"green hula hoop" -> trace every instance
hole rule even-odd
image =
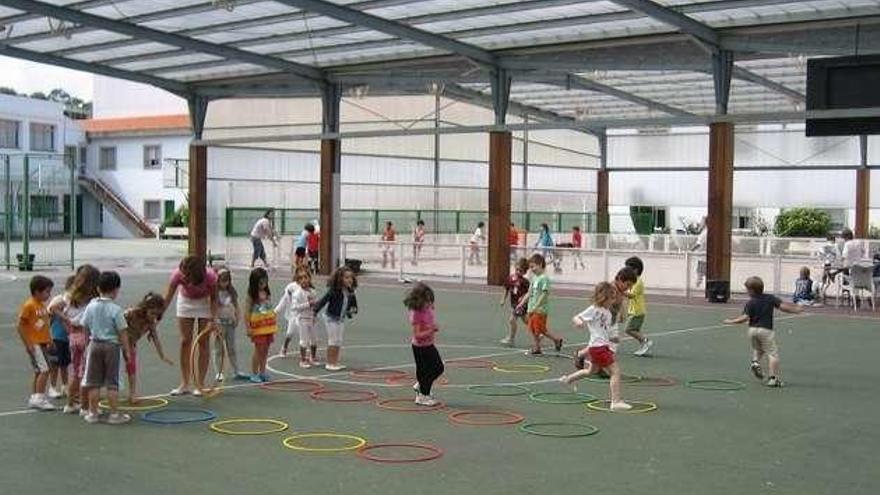
[[[535,402],[551,404],[583,404],[597,400],[597,397],[586,393],[564,392],[536,392],[529,395],[529,399]]]
[[[467,390],[473,394],[485,396],[497,396],[501,397],[508,396],[517,396],[529,394],[530,390],[525,387],[517,385],[508,385],[502,384],[500,385],[473,385],[468,387]]]
[[[590,436],[594,435],[599,432],[599,428],[589,424],[581,423],[551,422],[537,423],[525,423],[520,426],[519,430],[528,434],[545,437],[562,438],[574,438]],[[553,426],[572,427],[576,429],[581,429],[581,431],[569,433],[554,433],[546,431],[541,431],[541,427],[555,427]]]
[[[690,380],[685,382],[685,386],[689,388],[704,390],[721,391],[732,391],[744,389],[746,386],[744,383],[732,380],[720,379],[700,379],[698,380]]]
[[[659,409],[656,403],[644,401],[626,401],[634,408],[624,411],[612,411],[610,408],[610,400],[596,400],[586,404],[587,408],[594,411],[613,412],[617,413],[632,414],[647,413]]]

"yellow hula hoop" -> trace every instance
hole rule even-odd
[[[208,398],[214,397],[220,393],[221,387],[216,381],[212,387],[208,388],[204,387],[204,381],[199,378],[198,366],[196,360],[196,356],[199,342],[204,338],[220,331],[218,326],[214,323],[210,322],[205,329],[198,333],[191,344],[190,359],[191,375],[194,386],[201,392],[203,397]],[[228,351],[224,337],[217,340],[219,340],[223,348],[219,365],[216,371],[220,374],[225,368],[226,358]],[[208,342],[209,352],[210,357],[210,342]]]
[[[367,440],[361,437],[347,434],[327,433],[320,432],[318,433],[302,433],[293,435],[284,439],[282,443],[286,448],[302,452],[321,453],[336,453],[356,450],[366,445]],[[296,444],[297,440],[307,438],[333,438],[353,441],[350,445],[345,445],[341,447],[306,447]]]
[[[507,365],[501,364],[496,364],[492,369],[497,372],[506,373],[545,373],[550,371],[550,366],[537,364],[511,364]]]
[[[594,411],[612,412],[616,413],[635,414],[651,412],[659,409],[656,403],[645,401],[629,401],[629,403],[634,408],[626,411],[612,411],[610,408],[610,400],[594,400],[586,404],[587,408]]]
[[[217,421],[209,425],[210,429],[218,433],[229,435],[265,435],[275,433],[282,432],[288,429],[289,425],[283,421],[272,419],[261,419],[239,418],[237,419],[232,419]],[[248,431],[238,431],[229,429],[224,426],[233,424],[264,424],[272,426],[262,430]]]
[[[162,408],[169,404],[169,400],[159,397],[153,397],[140,399],[138,401],[156,401],[150,404],[140,405],[130,405],[130,403],[120,401],[117,408],[119,411],[132,412],[145,411]],[[109,403],[107,399],[103,399],[99,401],[98,406],[103,409],[109,409]]]

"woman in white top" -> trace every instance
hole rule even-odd
[[[481,265],[480,254],[480,246],[485,239],[485,235],[483,234],[484,222],[480,221],[477,226],[469,241],[470,248],[470,252],[468,260],[468,264],[473,265]]]
[[[274,230],[272,224],[271,219],[274,213],[274,209],[269,209],[264,214],[254,225],[250,233],[250,238],[253,249],[252,261],[251,268],[254,268],[257,259],[262,260],[264,267],[269,269],[269,265],[267,261],[266,252],[262,239],[270,239],[273,245],[277,247]]]

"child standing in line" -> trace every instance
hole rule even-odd
[[[795,290],[793,296],[793,303],[803,306],[812,306],[815,301],[815,296],[813,290],[813,282],[810,276],[810,271],[808,267],[804,266],[800,271],[799,277],[795,282]]]
[[[236,379],[248,379],[249,375],[242,372],[237,360],[237,353],[235,336],[238,325],[241,320],[241,313],[238,298],[238,294],[232,283],[231,272],[225,268],[221,268],[218,272],[218,293],[217,297],[218,305],[218,322],[219,326],[214,349],[214,361],[217,367],[222,360],[223,342]],[[218,370],[217,381],[224,381],[223,370]],[[219,339],[223,339],[222,344]]]
[[[315,302],[315,296],[310,273],[305,270],[297,270],[293,280],[285,289],[282,297],[275,309],[275,314],[284,315],[288,322],[288,327],[281,355],[286,356],[288,352],[288,347],[294,336],[298,336],[300,356],[300,368],[309,368],[320,365],[317,355],[317,342],[314,329],[315,325],[315,318],[312,306]]]
[[[642,275],[644,268],[643,261],[639,258],[634,256],[629,258],[625,261],[625,266],[633,270],[637,276],[637,280],[629,291],[623,293],[629,299],[628,312],[628,317],[625,328],[625,333],[640,343],[639,347],[633,354],[640,357],[649,356],[653,345],[653,341],[647,338],[641,330],[645,320],[646,314],[646,307],[644,281]]]
[[[261,383],[270,381],[270,377],[266,370],[269,350],[277,330],[277,318],[271,303],[271,294],[268,273],[263,268],[256,268],[250,272],[248,289],[247,312],[248,333],[254,345],[254,352],[252,356],[252,374],[249,380],[253,383]]]
[[[554,335],[549,331],[547,323],[548,317],[548,305],[550,286],[550,281],[545,272],[546,268],[545,258],[539,254],[533,254],[529,260],[529,267],[534,276],[529,287],[528,298],[520,302],[517,307],[520,311],[527,309],[527,317],[528,327],[533,337],[534,345],[532,349],[526,352],[527,355],[542,355],[541,341],[545,336],[553,340],[556,352],[562,351],[563,339]]]
[[[34,375],[31,386],[31,393],[27,402],[28,407],[40,410],[54,410],[55,408],[46,396],[46,390],[49,373],[49,367],[48,360],[52,345],[50,330],[50,314],[45,305],[50,300],[53,284],[52,280],[43,276],[37,275],[32,277],[29,284],[30,296],[20,307],[17,325],[19,335],[30,360]]]
[[[517,320],[522,320],[523,324],[527,324],[525,308],[519,305],[529,292],[530,281],[525,276],[529,269],[529,261],[525,258],[520,258],[517,262],[515,268],[514,273],[509,276],[504,285],[505,290],[500,301],[499,305],[504,305],[505,301],[509,299],[511,310],[508,320],[509,328],[509,332],[507,336],[500,341],[501,344],[512,347],[515,345],[515,338],[517,330]]]
[[[724,320],[724,324],[734,324],[749,323],[749,338],[753,350],[750,368],[757,379],[764,379],[764,374],[760,364],[763,356],[767,356],[770,376],[765,384],[769,387],[782,387],[783,383],[779,377],[780,360],[773,325],[774,308],[785,312],[794,314],[803,312],[803,307],[781,301],[778,297],[768,294],[764,294],[764,285],[762,279],[753,275],[746,280],[745,285],[750,298],[744,307],[743,314],[738,317]]]
[[[328,289],[325,293],[314,305],[314,313],[318,314],[325,305],[327,307],[324,317],[328,340],[327,351],[327,363],[324,368],[329,371],[339,371],[346,368],[339,363],[341,346],[343,342],[344,332],[344,318],[350,318],[358,312],[357,300],[354,290],[356,286],[356,280],[354,272],[347,266],[343,266],[336,269],[328,280]]]
[[[387,221],[381,237],[382,251],[382,268],[386,268],[387,263],[390,255],[391,267],[394,270],[396,255],[395,250],[396,232],[391,221]]]
[[[425,237],[425,222],[422,220],[418,220],[415,228],[413,232],[413,242],[412,265],[416,266],[421,253]]]
[[[439,403],[431,395],[432,384],[444,373],[444,365],[441,357],[434,344],[435,335],[439,330],[435,322],[434,305],[434,293],[430,287],[422,283],[417,283],[406,296],[403,302],[409,311],[409,320],[412,326],[413,335],[411,339],[411,343],[416,367],[417,385],[418,389],[414,404],[432,407]]]
[[[92,424],[99,422],[98,405],[101,388],[106,386],[110,412],[107,422],[111,424],[120,424],[129,422],[131,418],[126,414],[118,412],[119,361],[120,349],[127,363],[131,361],[126,319],[123,310],[114,301],[118,296],[122,281],[115,271],[108,271],[100,274],[98,282],[99,297],[91,301],[80,317],[80,322],[90,334],[86,360],[86,369],[83,385],[88,394],[88,412],[84,418],[87,423]]]
[[[57,307],[63,303],[65,293],[71,288],[75,276],[70,276],[66,279],[64,292],[53,297],[47,306],[51,316],[50,328],[55,354],[55,361],[54,366],[50,366],[48,393],[49,398],[54,399],[62,397],[66,394],[68,383],[68,367],[70,363],[70,348],[66,325],[62,316],[53,311],[53,307]]]
[[[128,338],[128,356],[125,361],[125,365],[128,382],[128,404],[137,404],[137,344],[141,337],[145,336],[153,345],[160,359],[167,364],[172,366],[175,364],[165,356],[157,330],[157,323],[164,310],[164,297],[150,291],[138,304],[124,312],[127,327],[126,331]]]
[[[581,269],[585,269],[585,265],[582,259],[582,255],[581,250],[583,246],[583,240],[580,227],[578,226],[572,226],[571,240],[572,248],[574,249],[573,254],[573,268],[576,270],[579,264]]]
[[[593,304],[588,308],[573,318],[573,324],[580,329],[587,325],[589,329],[589,342],[586,352],[589,356],[590,363],[585,368],[560,377],[560,382],[568,384],[594,374],[605,368],[610,372],[609,386],[610,390],[610,410],[615,411],[627,411],[633,407],[621,399],[620,392],[621,370],[615,359],[615,350],[619,339],[610,309],[620,297],[613,285],[607,282],[602,282],[596,286],[593,298]]]

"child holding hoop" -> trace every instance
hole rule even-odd
[[[262,268],[256,268],[251,271],[249,278],[247,308],[246,312],[247,316],[248,334],[254,345],[254,352],[252,356],[252,374],[249,380],[253,383],[261,383],[270,381],[270,377],[266,370],[269,350],[277,330],[277,318],[271,302],[271,292],[269,286],[269,277],[267,271]]]
[[[312,306],[316,300],[309,270],[299,269],[295,271],[294,280],[285,289],[282,297],[275,309],[276,314],[283,314],[289,323],[281,353],[282,357],[287,355],[289,345],[294,336],[299,335],[300,368],[309,368],[320,365],[317,355],[317,342],[315,334],[315,316]]]
[[[562,383],[569,384],[597,373],[604,368],[610,372],[609,386],[610,390],[610,410],[615,411],[627,411],[633,407],[621,399],[620,392],[621,370],[615,359],[615,353],[619,338],[617,334],[617,327],[611,312],[611,307],[619,301],[620,295],[615,286],[607,282],[601,282],[595,289],[591,306],[573,318],[573,325],[579,328],[588,327],[589,331],[589,340],[588,347],[580,353],[586,353],[589,357],[589,363],[585,368],[559,378]]]
[[[175,364],[165,356],[157,330],[157,323],[164,310],[164,298],[158,294],[150,292],[136,305],[126,310],[124,314],[127,323],[128,345],[128,351],[125,366],[128,382],[128,404],[137,404],[137,344],[141,337],[145,336],[153,345],[159,358],[167,364],[172,366]]]
[[[235,337],[237,327],[241,319],[241,313],[237,291],[233,285],[230,271],[224,267],[217,271],[217,289],[218,323],[214,351],[214,358],[215,366],[222,362],[222,355],[225,343],[226,352],[233,370],[236,379],[248,379],[249,375],[242,372],[237,360],[237,353]],[[222,369],[218,369],[216,379],[219,383],[225,379]]]
[[[529,269],[529,261],[525,258],[520,258],[517,262],[515,268],[514,273],[509,276],[504,285],[505,291],[499,304],[503,306],[505,301],[509,299],[511,310],[508,320],[509,328],[509,332],[507,336],[499,342],[506,346],[514,346],[517,329],[517,320],[522,320],[523,324],[527,324],[525,308],[519,305],[528,294],[530,285],[529,281],[525,276]]]
[[[438,401],[431,396],[431,389],[434,382],[444,373],[444,365],[441,357],[434,344],[434,336],[439,330],[435,322],[434,307],[434,294],[431,288],[422,283],[417,283],[409,292],[403,301],[409,312],[409,318],[413,334],[411,342],[416,367],[417,385],[417,394],[414,402],[418,405],[432,407],[437,405]]]
[[[340,351],[344,335],[344,320],[351,317],[358,312],[357,300],[355,294],[356,280],[354,272],[347,266],[343,266],[336,269],[328,280],[328,290],[314,305],[313,312],[317,314],[326,306],[324,317],[328,340],[327,353],[327,363],[324,368],[329,371],[339,371],[346,368],[339,363]]]

